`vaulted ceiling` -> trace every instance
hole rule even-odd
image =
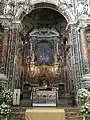
[[[57,30],[60,34],[62,27],[65,31],[66,25],[67,27],[67,22],[63,15],[56,11],[52,9],[48,8],[39,8],[37,9],[33,9],[35,10],[31,11],[31,13],[25,16],[22,21],[23,29],[24,36],[28,34],[29,33],[31,33],[29,32],[33,30],[31,29],[37,28],[41,28],[45,27],[48,28],[46,27],[52,28],[52,27],[56,29],[57,29]]]

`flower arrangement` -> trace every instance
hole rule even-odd
[[[0,92],[0,120],[7,120],[7,116],[9,115],[11,111],[11,107],[10,107],[13,96],[13,94],[11,90],[10,89],[4,90],[3,88]]]
[[[5,104],[5,102],[3,102],[0,106],[0,114],[3,118],[3,116],[8,116],[9,115],[11,111],[11,107],[10,106]]]
[[[90,97],[90,92],[88,90],[84,89],[79,89],[77,93],[78,100],[81,101],[88,101]]]
[[[81,106],[81,113],[84,114],[89,114],[90,112],[90,104],[89,103],[85,103],[85,104]]]
[[[12,101],[13,96],[13,92],[9,89],[10,90],[2,90],[1,97],[2,101],[8,104],[9,103]]]
[[[86,114],[89,114],[90,112],[90,104],[88,103],[90,98],[90,92],[88,90],[84,89],[79,89],[77,93],[77,97],[79,105],[80,105],[80,111],[83,115],[83,120],[87,119],[86,118]]]

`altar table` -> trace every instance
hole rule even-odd
[[[52,108],[33,108],[31,109],[27,109],[25,113],[25,120],[66,120],[65,117],[65,113],[64,109]]]

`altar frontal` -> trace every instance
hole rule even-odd
[[[53,109],[49,108],[35,108],[31,109],[27,109],[25,113],[25,120],[66,120],[65,117],[65,113],[64,109],[60,109],[52,108]]]

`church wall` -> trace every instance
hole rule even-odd
[[[3,45],[2,47],[3,41],[3,32],[4,31],[0,30],[0,62],[1,60],[2,56],[1,58],[2,54],[2,49]]]
[[[89,28],[86,32],[87,36],[87,46],[88,52],[88,56],[89,68],[89,72],[90,70],[90,32]]]
[[[81,28],[83,28],[83,26],[86,30],[88,24],[89,26],[90,24],[90,4],[89,2],[85,0],[77,1],[71,0],[71,3],[73,4],[68,4],[68,1],[66,0],[66,4],[67,5],[63,4],[63,0],[62,1],[60,5],[58,2],[58,0],[57,1],[56,3],[56,0],[48,0],[49,3],[54,4],[55,4],[58,9],[60,13],[61,14],[65,17],[68,23],[66,29],[67,29],[69,25],[72,32],[71,34],[71,38],[70,41],[72,42],[71,44],[70,53],[69,51],[67,57],[69,64],[68,63],[67,67],[70,67],[69,74],[69,78],[67,79],[73,80],[74,84],[75,82],[76,87],[80,88],[80,79],[81,79],[83,74],[89,73],[88,62],[90,59],[90,51],[88,48],[87,50],[87,45],[86,45],[84,40],[86,39]],[[8,71],[9,69],[8,75],[11,81],[15,81],[13,80],[16,79],[15,70],[14,72],[16,66],[14,66],[15,60],[15,55],[17,55],[16,51],[17,47],[15,46],[14,46],[16,42],[17,36],[17,32],[14,32],[14,30],[11,30],[13,23],[12,21],[15,20],[17,24],[19,19],[19,24],[21,24],[21,22],[19,18],[23,11],[24,9],[24,14],[21,16],[26,16],[25,15],[30,13],[31,10],[32,12],[31,3],[27,3],[29,2],[27,0],[25,1],[23,0],[24,5],[17,4],[14,9],[14,14],[12,10],[12,7],[9,6],[9,1],[7,1],[7,3],[5,6],[4,10],[4,14],[8,14],[10,15],[9,17],[11,18],[7,19],[8,16],[3,16],[3,12],[0,16],[0,22],[1,22],[5,25],[3,26],[7,26],[8,21],[11,21],[11,27],[9,23],[8,28],[10,28],[9,35],[10,33],[9,39],[10,47],[8,50],[8,54],[9,60],[8,58],[7,66],[9,66],[7,70]],[[6,51],[8,36],[7,32],[5,32],[4,35],[5,35],[4,42],[3,50],[1,50],[3,54],[3,60],[6,60]],[[36,1],[31,0],[32,4],[34,4],[38,1],[34,0]],[[14,15],[14,17],[13,18],[11,14],[12,12]],[[41,0],[37,2],[42,2],[42,0]],[[5,21],[2,20],[3,17]],[[71,81],[69,81],[70,83],[71,85]],[[43,1],[45,2],[47,0]],[[70,55],[70,60],[69,58]],[[18,61],[17,64],[18,66]],[[11,13],[9,13],[10,11]],[[21,17],[23,18],[25,17]],[[28,29],[27,27],[26,29]],[[69,6],[70,5],[72,6]],[[63,8],[65,9],[62,9]],[[17,28],[16,29],[17,31]],[[27,34],[27,31],[26,32]]]
[[[4,35],[2,45],[3,46],[2,51],[2,61],[6,61],[7,59],[7,55],[8,43],[8,33],[9,33],[8,29],[5,29],[4,32],[3,37]]]
[[[1,45],[0,52],[1,50],[0,55],[0,63],[1,61],[0,65],[1,63],[0,69],[1,67],[0,71],[1,73],[5,73],[6,71],[6,65],[7,61],[8,47],[8,33],[9,33],[8,29],[3,29],[3,34],[1,42]]]

